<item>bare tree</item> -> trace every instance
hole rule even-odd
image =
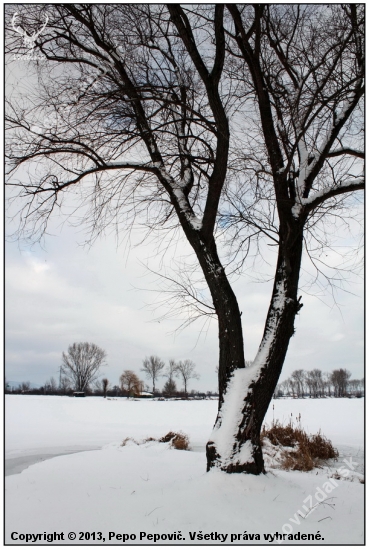
[[[324,374],[323,372],[322,379],[324,395],[331,397],[331,388],[332,384],[331,379],[331,374],[327,372],[325,372]]]
[[[172,383],[176,374],[176,370],[177,366],[175,361],[174,359],[170,359],[168,364],[166,372],[164,375],[165,376],[168,378],[168,382]]]
[[[289,386],[288,385],[288,380],[284,380],[286,381],[282,381],[279,385],[281,389],[282,393],[282,395],[287,395]]]
[[[323,388],[324,384],[322,375],[322,371],[319,369],[314,369],[307,372],[306,375],[306,383],[309,389],[310,397],[318,398],[322,393]]]
[[[331,377],[331,381],[333,385],[334,389],[334,393],[335,397],[344,397],[347,393],[347,388],[349,380],[351,373],[346,369],[337,369],[332,372]]]
[[[156,228],[171,231],[180,225],[191,247],[211,295],[211,312],[200,295],[192,293],[198,313],[216,315],[219,323],[219,412],[207,449],[207,468],[217,467],[227,472],[263,473],[264,469],[259,432],[280,375],[294,327],[295,318],[302,306],[298,290],[303,250],[317,266],[314,250],[322,251],[327,244],[326,220],[341,220],[353,204],[352,193],[363,188],[362,165],[362,123],[364,63],[364,6],[359,4],[337,5],[236,5],[139,5],[51,4],[23,6],[18,22],[39,28],[47,9],[48,23],[35,42],[35,49],[48,61],[37,65],[38,84],[32,97],[17,102],[14,93],[7,117],[11,199],[24,201],[19,228],[21,235],[34,239],[46,231],[48,220],[67,192],[81,191],[82,204],[90,207],[84,219],[91,230],[91,241],[113,223],[119,231],[137,215],[151,232]],[[245,369],[241,315],[228,273],[242,268],[252,245],[259,256],[263,240],[275,246],[276,262],[273,291],[259,350],[251,367]],[[10,27],[7,32],[9,53],[17,52],[22,38]],[[217,249],[224,236],[231,249],[222,261]],[[231,432],[233,440],[227,449],[221,444]]]
[[[184,386],[184,391],[187,397],[187,389],[188,383],[190,379],[198,379],[200,378],[199,374],[195,372],[195,363],[192,361],[187,359],[176,363],[176,375],[182,379]]]
[[[28,381],[27,381],[19,384],[19,390],[22,392],[26,392],[30,391],[31,387],[31,383]]]
[[[289,394],[294,398],[298,397],[298,383],[294,379],[290,377],[287,381],[288,383]]]
[[[297,370],[293,371],[291,375],[292,380],[296,383],[296,388],[298,398],[299,397],[303,397],[304,392],[305,372],[302,368]]]
[[[164,394],[170,397],[174,395],[177,391],[177,389],[176,384],[173,378],[169,378],[166,382],[163,388],[163,394]]]
[[[95,344],[86,342],[76,343],[69,346],[67,353],[63,352],[62,357],[61,373],[69,380],[75,391],[86,391],[89,387],[99,376],[100,367],[104,364],[107,355],[105,351]]]
[[[177,365],[174,359],[170,359],[167,368],[166,373],[163,375],[167,377],[167,380],[163,388],[163,393],[169,396],[173,396],[177,391],[176,383],[175,382],[174,378],[176,374]]]
[[[60,378],[60,382],[59,387],[60,393],[65,395],[66,394],[71,391],[70,380],[66,377],[64,376]]]
[[[122,394],[126,393],[128,396],[132,396],[135,394],[139,394],[142,392],[142,388],[143,384],[140,380],[136,373],[131,370],[125,370],[120,377],[120,386]]]
[[[348,389],[350,395],[356,395],[360,393],[360,386],[361,384],[359,379],[351,379],[353,380],[349,380],[347,385]]]
[[[109,380],[107,378],[103,378],[102,381],[102,389],[104,398],[106,398],[108,389],[109,387]]]
[[[155,382],[157,381],[158,377],[162,375],[162,372],[165,366],[165,364],[159,357],[155,356],[150,356],[149,358],[145,358],[143,362],[143,366],[141,369],[145,374],[147,378],[151,378],[153,387],[153,392],[155,395]]]
[[[58,392],[58,386],[56,381],[54,377],[52,377],[47,381],[45,382],[44,387],[44,392],[45,394],[56,395]]]

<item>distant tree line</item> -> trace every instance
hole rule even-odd
[[[286,396],[296,398],[308,397],[312,398],[331,397],[362,397],[364,394],[364,378],[360,379],[351,379],[351,373],[346,369],[341,368],[325,373],[318,369],[307,371],[300,369],[294,371],[289,378],[277,385],[274,395],[275,398]]]
[[[40,388],[32,388],[30,382],[23,382],[16,388],[5,385],[5,393],[56,395],[71,395],[75,392],[83,392],[87,395],[137,397],[149,396],[149,386],[143,382],[135,372],[128,369],[123,371],[119,379],[119,384],[113,386],[107,378],[99,379],[101,375],[101,367],[105,364],[106,352],[94,344],[85,342],[81,343],[75,343],[68,347],[68,352],[62,354],[62,363],[59,369],[59,381],[52,377]],[[181,361],[169,360],[168,365],[157,356],[153,355],[144,359],[141,370],[152,383],[152,394],[156,396],[188,398],[188,387],[191,379],[198,379],[199,375],[195,370],[195,363],[188,359]],[[215,394],[211,392],[201,393],[191,389],[190,396],[204,398]],[[166,381],[161,392],[156,386],[159,377],[165,377]],[[183,387],[177,388],[176,378],[181,380]]]

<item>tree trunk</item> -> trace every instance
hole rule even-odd
[[[239,369],[243,369],[245,365],[242,327],[241,316],[237,300],[220,261],[216,249],[215,242],[212,242],[210,246],[206,246],[202,243],[203,254],[198,255],[199,260],[209,287],[218,319],[219,355],[219,370],[218,374],[219,384],[219,402],[218,407],[220,408],[224,400],[224,396],[230,379],[234,371]]]
[[[271,400],[281,372],[291,336],[294,334],[294,318],[302,306],[297,298],[298,283],[302,251],[302,230],[290,243],[280,245],[272,298],[267,317],[263,337],[256,357],[251,367],[236,369],[231,377],[227,377],[226,387],[211,438],[207,445],[207,470],[216,467],[229,473],[240,472],[259,474],[265,472],[260,441],[260,432],[263,420]]]
[[[195,251],[211,294],[213,303],[218,319],[219,355],[219,370],[218,374],[219,384],[219,409],[223,401],[225,392],[229,381],[234,371],[245,366],[243,339],[241,316],[237,300],[217,253],[217,248],[213,237],[206,241],[204,235],[192,229],[185,221],[182,225],[188,240]]]

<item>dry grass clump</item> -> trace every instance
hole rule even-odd
[[[312,455],[313,456],[321,460],[336,459],[338,458],[338,451],[333,446],[331,441],[324,436],[319,433],[318,434],[309,436],[308,445]]]
[[[321,465],[322,461],[330,459],[337,459],[338,455],[338,451],[333,447],[332,442],[320,433],[313,435],[308,435],[301,426],[295,427],[291,423],[285,426],[276,421],[268,428],[263,427],[261,435],[262,442],[266,437],[275,446],[280,447],[284,447],[281,454],[281,468],[287,470],[294,470],[309,471]]]
[[[143,443],[149,443],[147,442],[157,441],[157,439],[152,437],[147,437],[149,438],[145,438],[143,441]]]
[[[161,442],[166,443],[171,442],[172,447],[173,447],[178,450],[188,450],[189,448],[189,439],[187,435],[180,432],[179,433],[173,432],[169,432],[158,441]]]
[[[121,446],[126,446],[130,442],[135,443],[133,444],[139,445],[147,443],[156,441],[162,443],[171,443],[171,446],[178,450],[189,450],[189,439],[187,435],[180,432],[168,432],[167,434],[159,439],[152,437],[148,437],[143,440],[138,442],[131,437],[126,437],[122,442]]]
[[[272,423],[271,427],[267,429],[264,425],[261,435],[262,439],[267,437],[273,445],[277,445],[287,447],[294,447],[298,441],[297,436],[297,430],[290,424],[284,426],[277,421]]]

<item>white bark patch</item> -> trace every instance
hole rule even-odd
[[[170,186],[179,206],[180,210],[184,213],[188,222],[194,230],[199,231],[202,226],[202,222],[191,210],[190,206],[186,197],[183,191],[183,187],[186,185],[186,181],[182,181],[180,185],[169,175],[164,166],[161,165],[159,168],[161,174],[163,178],[165,178]]]
[[[218,466],[224,468],[231,464],[245,464],[253,462],[251,441],[246,441],[235,453],[233,448],[239,428],[241,424],[243,415],[242,412],[245,405],[245,399],[248,393],[251,383],[256,381],[260,375],[261,370],[268,358],[275,338],[279,320],[281,313],[285,307],[288,300],[285,293],[284,282],[282,281],[277,284],[276,292],[273,299],[273,307],[274,313],[271,319],[269,319],[267,330],[251,367],[235,370],[228,384],[223,403],[220,411],[218,420],[209,439],[214,442],[217,452],[220,457]],[[282,264],[281,270],[285,270]]]
[[[294,217],[297,219],[303,207],[311,204],[318,199],[322,199],[332,191],[338,189],[343,192],[347,189],[348,190],[355,190],[355,185],[359,189],[363,184],[364,180],[364,176],[354,178],[350,179],[343,182],[339,182],[335,187],[327,186],[323,187],[321,190],[314,193],[307,198],[299,198],[295,203],[291,210]]]

